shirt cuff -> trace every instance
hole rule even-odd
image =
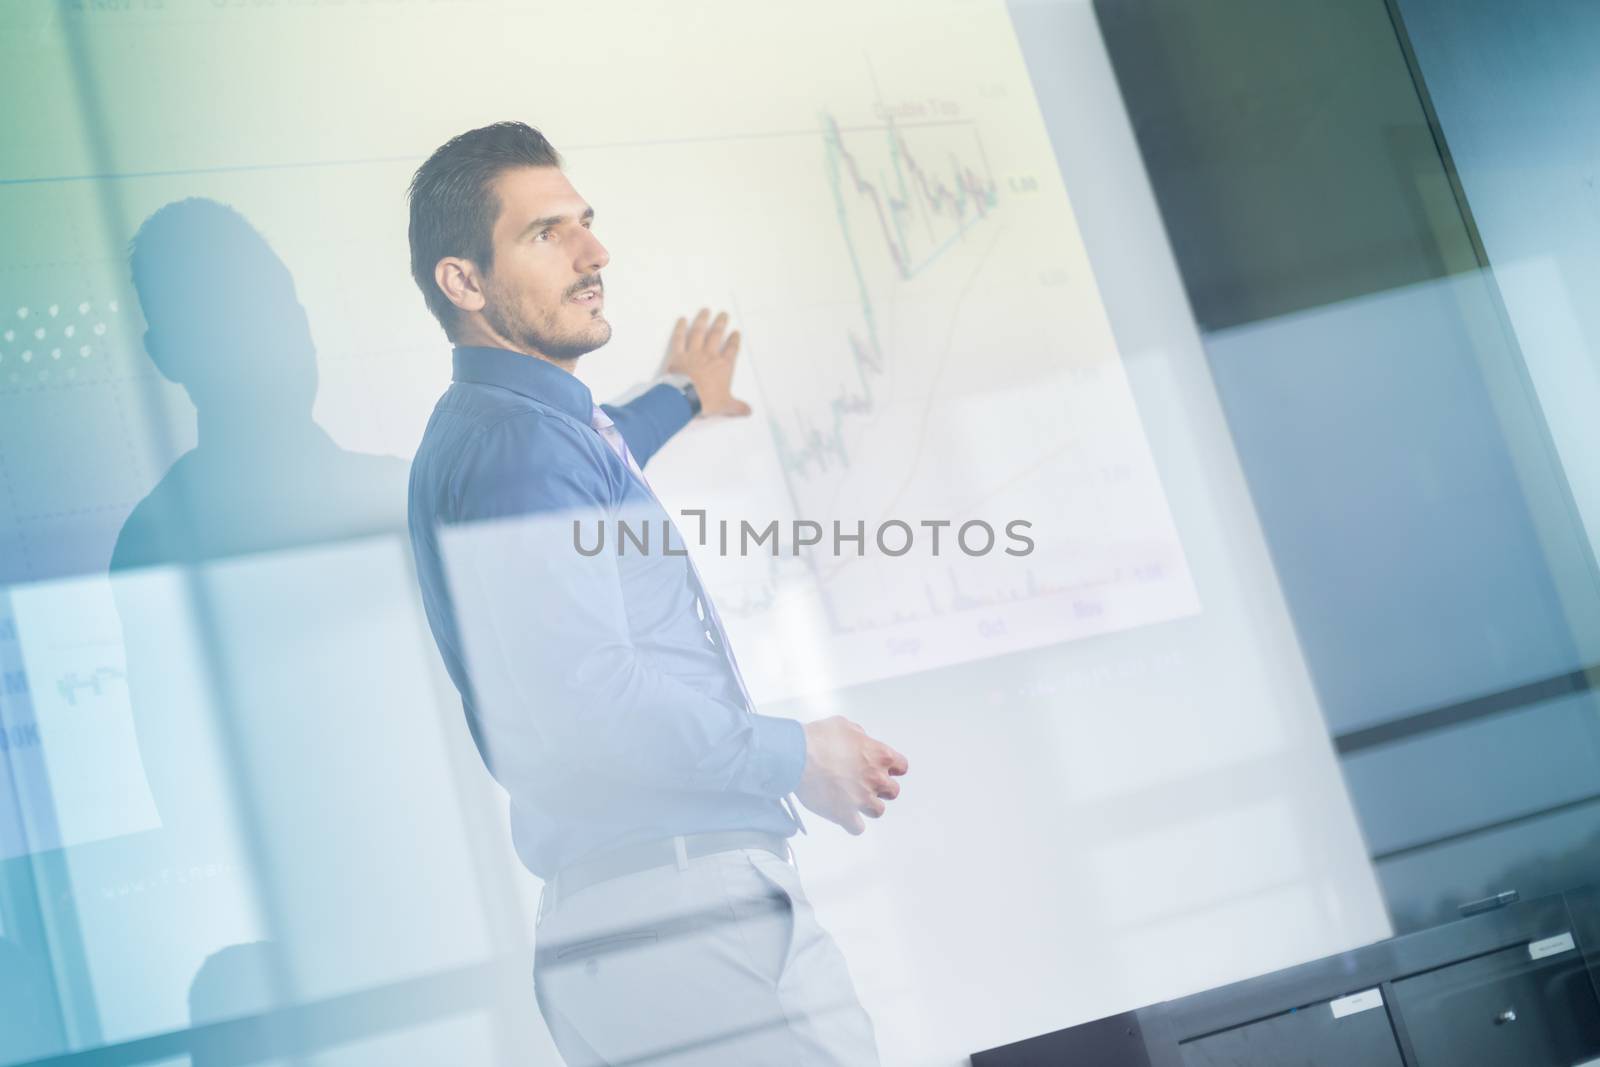
[[[664,375],[654,381],[647,391],[652,394],[660,393],[663,398],[660,402],[662,411],[671,413],[672,431],[666,435],[669,437],[692,421],[694,414],[687,397],[674,379],[681,376],[671,375]]]
[[[806,761],[806,743],[803,724],[793,719],[752,714],[755,735],[750,767],[752,790],[764,795],[783,797],[793,792],[799,785]]]

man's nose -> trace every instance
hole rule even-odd
[[[582,274],[597,272],[609,263],[609,254],[605,247],[587,228],[584,232],[586,240],[579,250],[574,265],[577,271]]]

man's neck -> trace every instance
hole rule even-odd
[[[575,374],[577,359],[563,360],[556,360],[534,349],[518,346],[485,325],[475,324],[467,324],[451,342],[457,346],[494,348],[514,352],[546,362],[563,370]]]

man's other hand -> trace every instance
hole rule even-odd
[[[866,828],[862,816],[877,818],[885,814],[887,802],[899,796],[900,784],[893,779],[908,773],[908,759],[892,748],[870,737],[860,726],[838,715],[805,724],[806,762],[796,796],[811,811],[839,825],[852,834],[861,834]]]
[[[727,332],[728,314],[722,311],[711,320],[709,309],[702,308],[691,322],[680,316],[673,330],[662,368],[663,373],[683,373],[690,378],[701,401],[701,416],[722,415],[745,416],[751,413],[751,405],[731,395],[731,382],[741,341],[739,331]]]

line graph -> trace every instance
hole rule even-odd
[[[849,178],[852,193],[870,202],[878,220],[883,240],[893,256],[902,278],[911,279],[935,260],[950,243],[960,238],[971,223],[986,216],[998,202],[993,174],[980,175],[952,152],[950,158],[951,184],[922,164],[893,119],[884,125],[893,171],[894,194],[886,191],[889,183],[882,174],[874,181],[865,176],[856,156],[845,146],[839,124],[832,115],[823,116],[831,182],[838,205],[840,225],[847,228],[845,177]],[[918,259],[906,224],[913,219],[920,220],[934,249]],[[947,214],[952,216],[956,231],[941,240],[934,226]],[[982,143],[976,127],[972,127],[975,144],[982,155]]]
[[[998,530],[1011,518],[1028,519],[1039,536],[1038,554],[1026,559],[942,557],[920,543],[907,554],[807,551],[780,559],[709,559],[710,584],[726,617],[737,620],[735,644],[761,698],[841,686],[1121,629],[1195,611],[1194,588],[1064,193],[1041,154],[1018,153],[1014,127],[964,99],[939,100],[946,122],[896,122],[925,96],[883,96],[873,76],[870,110],[878,123],[846,122],[848,106],[820,112],[810,139],[792,139],[749,162],[731,148],[721,158],[754,187],[781,171],[797,209],[775,215],[768,236],[774,250],[806,248],[804,263],[789,261],[771,275],[805,280],[780,300],[734,301],[746,337],[771,339],[747,349],[766,446],[746,439],[735,484],[752,488],[728,503],[747,514],[841,524],[982,519]],[[708,497],[706,482],[686,478],[668,496]],[[685,467],[726,465],[725,456],[684,456]]]
[[[843,429],[847,418],[872,411],[874,379],[884,373],[884,356],[870,284],[852,227],[852,208],[865,204],[877,228],[867,227],[868,235],[881,241],[901,281],[910,281],[930,267],[998,206],[998,195],[977,128],[965,123],[985,170],[982,175],[953,151],[947,156],[947,176],[922,163],[903,130],[891,119],[881,126],[890,171],[869,175],[857,152],[850,151],[838,120],[826,112],[821,118],[826,170],[839,232],[846,249],[860,305],[861,327],[847,331],[848,368],[822,419],[797,418],[799,425],[792,435],[775,422],[774,437],[785,471],[799,478],[827,472],[831,461],[845,468],[851,463]],[[919,240],[907,229],[918,226],[927,249],[918,254]]]

